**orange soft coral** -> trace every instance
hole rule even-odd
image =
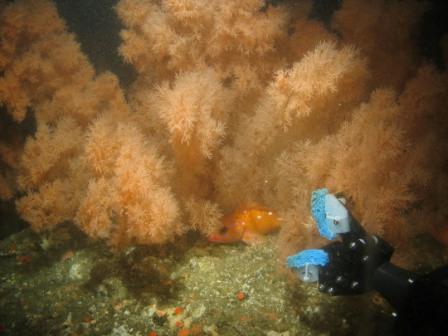
[[[363,53],[369,57],[375,86],[391,86],[397,89],[401,89],[403,84],[412,74],[419,61],[416,44],[413,39],[418,27],[419,20],[428,6],[425,2],[413,0],[404,2],[395,0],[393,1],[345,0],[340,8],[333,16],[333,27],[342,34],[344,40],[358,46]]]
[[[369,231],[382,234],[395,243],[404,243],[417,231],[437,232],[446,222],[447,210],[446,198],[441,192],[448,180],[443,168],[446,162],[446,141],[438,142],[445,137],[444,129],[447,125],[447,118],[442,117],[446,108],[446,79],[430,67],[424,66],[419,71],[416,77],[408,82],[404,92],[397,98],[395,92],[389,89],[376,90],[372,94],[369,101],[353,111],[352,117],[336,134],[325,137],[316,143],[296,143],[296,149],[284,153],[278,163],[279,174],[286,176],[286,180],[279,188],[284,194],[281,199],[293,199],[292,204],[296,203],[315,188],[324,185],[335,191],[343,191],[350,201],[351,210]],[[306,217],[309,210],[303,207],[294,221],[286,221],[287,230],[281,232],[281,242],[289,253],[291,245],[298,244],[287,239],[291,234],[295,236],[305,229],[298,221]],[[301,209],[298,204],[294,208]],[[303,191],[308,191],[304,196]]]
[[[368,76],[365,60],[351,47],[338,48],[334,42],[322,42],[288,70],[277,71],[275,78],[267,88],[267,95],[263,98],[252,116],[243,120],[238,126],[232,145],[223,148],[218,179],[221,200],[232,207],[238,206],[238,202],[250,201],[263,202],[262,193],[271,181],[273,159],[285,144],[288,138],[318,137],[337,125],[337,120],[341,119],[343,110],[357,103],[365,93]],[[352,89],[354,82],[358,83],[357,89]],[[309,127],[318,122],[320,127]],[[284,133],[290,129],[290,133]]]
[[[269,7],[265,12],[260,10],[265,5],[262,0],[226,1],[184,1],[172,0],[139,2],[128,0],[121,0],[117,6],[117,11],[126,28],[121,34],[123,41],[120,51],[126,61],[134,65],[141,74],[157,75],[158,79],[166,79],[179,72],[193,70],[205,65],[212,65],[221,79],[234,77],[237,83],[241,80],[241,88],[250,88],[244,78],[251,77],[255,79],[254,85],[261,79],[266,79],[274,68],[281,62],[280,58],[274,57],[277,44],[286,36],[287,15],[285,9]]]
[[[419,59],[411,33],[425,7],[413,0],[405,9],[400,1],[345,1],[331,23],[338,36],[318,22],[308,20],[310,1],[296,7],[267,5],[261,0],[226,1],[120,0],[115,8],[123,23],[121,56],[137,70],[138,78],[125,93],[112,73],[96,74],[73,36],[69,35],[52,2],[23,0],[1,7],[0,100],[16,121],[22,120],[28,108],[37,121],[37,131],[17,153],[23,152],[19,165],[7,163],[8,155],[1,158],[13,173],[7,176],[9,183],[15,175],[24,196],[15,201],[20,214],[38,231],[71,219],[90,236],[107,240],[110,245],[119,247],[131,244],[163,244],[191,229],[207,235],[219,226],[221,215],[244,204],[255,202],[277,209],[283,219],[280,238],[284,252],[314,238],[308,207],[309,191],[323,185],[346,194],[357,217],[370,229],[402,242],[417,230],[428,230],[428,220],[442,226],[447,217],[445,196],[448,180],[446,174],[446,75],[424,65],[414,74]]]
[[[146,244],[162,243],[172,239],[184,230],[179,219],[179,207],[169,186],[169,169],[161,156],[157,152],[155,146],[150,143],[150,139],[145,139],[137,127],[130,124],[117,125],[105,123],[99,119],[90,131],[94,132],[89,138],[89,143],[87,147],[87,164],[95,173],[96,177],[90,180],[87,193],[82,200],[76,216],[76,221],[81,228],[94,238],[107,238],[112,245],[119,246],[127,245],[131,242]],[[107,151],[105,155],[101,154],[101,147]],[[100,141],[106,138],[107,142]]]
[[[2,31],[2,42],[0,46],[0,69],[4,74],[0,79],[0,102],[4,104],[15,120],[20,121],[25,117],[27,107],[38,104],[50,98],[60,88],[66,86],[68,82],[73,87],[81,86],[91,79],[94,73],[85,55],[80,52],[79,44],[75,43],[74,36],[66,32],[64,23],[59,17],[53,2],[43,0],[38,2],[18,1],[7,6],[1,14],[0,23],[0,31]]]

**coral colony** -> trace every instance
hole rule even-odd
[[[1,3],[0,8],[0,103],[17,124],[29,113],[37,122],[37,131],[23,139],[16,133],[0,144],[0,198],[14,199],[18,213],[36,231],[46,230],[70,220],[90,237],[107,241],[111,247],[118,248],[136,244],[152,245],[170,242],[189,231],[196,231],[206,237],[220,229],[223,215],[245,205],[256,204],[274,211],[283,219],[278,239],[283,254],[295,251],[317,235],[309,219],[309,196],[312,189],[325,186],[334,192],[342,190],[351,204],[351,210],[367,229],[381,234],[396,244],[405,242],[418,232],[429,232],[448,244],[447,208],[447,76],[419,54],[414,36],[427,6],[419,1],[345,0],[327,25],[309,18],[312,1],[267,5],[261,0],[140,0],[120,0],[115,10],[122,23],[120,56],[135,68],[138,78],[124,91],[113,72],[97,73],[66,26],[52,2],[24,0]],[[0,125],[3,133],[9,125]]]

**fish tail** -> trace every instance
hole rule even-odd
[[[239,239],[237,239],[231,236],[224,234],[212,234],[207,237],[208,241],[214,243],[233,243],[239,241]]]

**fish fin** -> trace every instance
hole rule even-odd
[[[239,242],[241,240],[236,238],[224,233],[225,234],[212,234],[207,237],[207,240],[212,243],[217,243],[226,244]]]
[[[264,240],[264,239],[263,235],[259,234],[249,231],[245,231],[243,235],[242,240],[243,242],[249,245],[257,245],[263,242]]]

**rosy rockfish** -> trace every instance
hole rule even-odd
[[[281,220],[274,212],[266,208],[259,206],[249,206],[247,207],[242,207],[223,217],[223,227],[220,233],[211,234],[208,238],[209,242],[220,243],[232,243],[242,241],[248,244],[251,244],[259,241],[262,236],[275,231],[279,229]]]

